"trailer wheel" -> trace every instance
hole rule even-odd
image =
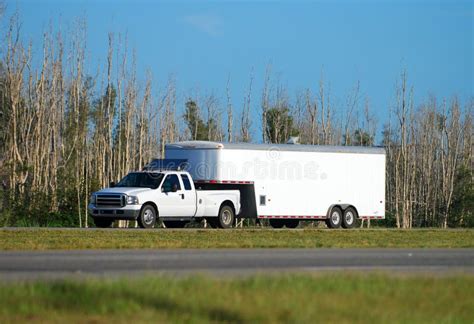
[[[185,221],[163,221],[163,222],[167,229],[168,228],[184,228],[187,223],[189,222]]]
[[[354,227],[356,223],[357,212],[356,211],[353,207],[348,207],[344,212],[343,214],[342,225],[343,228],[349,229]]]
[[[108,219],[104,219],[94,218],[94,223],[96,227],[101,228],[108,228],[112,225],[113,221],[114,220]]]
[[[291,229],[298,227],[299,223],[299,220],[295,219],[290,219],[285,221],[285,226],[288,228],[293,228]]]
[[[157,217],[157,213],[155,209],[152,205],[148,204],[147,204],[142,207],[140,214],[137,220],[138,221],[138,225],[142,228],[152,228],[155,226]]]
[[[328,218],[326,221],[327,226],[332,229],[340,227],[342,222],[342,210],[338,207],[337,206],[332,208]]]
[[[217,218],[217,224],[219,228],[231,228],[233,224],[235,216],[234,217],[234,212],[233,208],[228,205],[223,205],[220,209],[219,214]]]
[[[282,228],[285,224],[283,220],[277,219],[270,219],[269,222],[271,227],[274,228]]]

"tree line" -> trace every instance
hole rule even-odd
[[[270,65],[266,70],[263,89],[258,97],[254,97],[254,77],[252,72],[240,105],[236,108],[230,92],[231,78],[228,79],[224,96],[187,94],[184,107],[180,107],[175,82],[171,77],[162,88],[156,86],[149,72],[142,80],[137,75],[135,53],[127,49],[126,39],[120,35],[108,34],[108,50],[105,62],[94,74],[88,73],[91,63],[87,57],[86,24],[78,19],[73,30],[65,36],[59,32],[45,31],[41,49],[23,41],[18,14],[10,18],[0,51],[0,178],[1,184],[0,225],[48,225],[89,226],[91,220],[87,213],[88,198],[92,192],[125,175],[128,171],[140,169],[153,157],[162,156],[166,143],[182,140],[203,140],[237,142],[284,143],[292,136],[298,136],[301,144],[330,145],[384,146],[387,153],[386,182],[387,218],[383,224],[402,228],[474,226],[473,203],[473,98],[463,102],[458,98],[442,99],[432,96],[422,102],[414,103],[414,87],[410,85],[407,73],[403,70],[394,91],[395,103],[388,105],[389,117],[381,123],[375,118],[369,98],[361,94],[359,81],[342,100],[336,100],[324,78],[318,79],[316,88],[308,88],[293,95],[275,78]]]

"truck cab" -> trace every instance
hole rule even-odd
[[[101,190],[92,194],[88,208],[97,227],[110,227],[115,220],[136,220],[141,228],[153,228],[159,218],[165,227],[183,227],[193,219],[198,220],[207,219],[212,226],[224,228],[231,227],[236,216],[240,211],[240,192],[236,190],[196,190],[191,176],[187,171],[173,170],[164,170],[154,171],[147,170],[143,171],[131,172],[115,185]]]

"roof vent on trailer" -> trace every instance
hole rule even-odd
[[[295,136],[293,136],[289,138],[287,142],[287,144],[300,144],[299,141],[299,137]]]

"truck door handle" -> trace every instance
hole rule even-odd
[[[184,199],[184,194],[180,194],[181,198]]]

